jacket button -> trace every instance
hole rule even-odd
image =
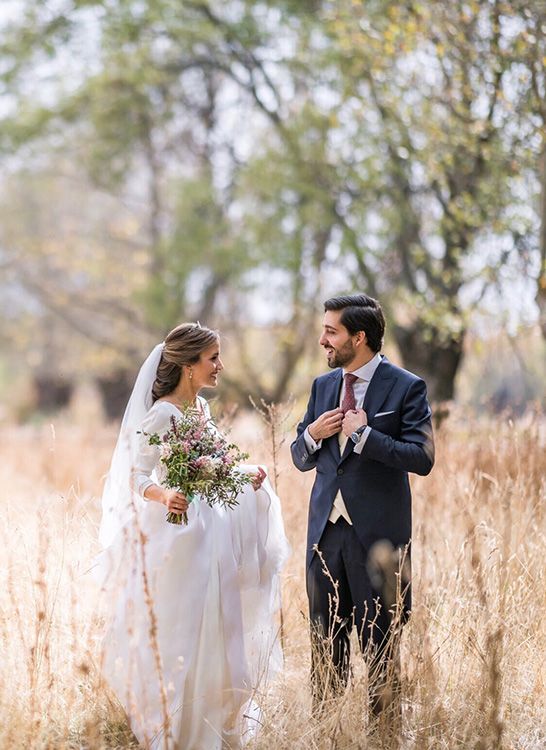
[[[340,467],[337,471],[338,476],[339,475],[342,475],[344,472],[345,471],[341,468]]]

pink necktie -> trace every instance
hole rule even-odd
[[[345,381],[345,390],[343,400],[341,405],[344,415],[347,411],[356,409],[355,393],[354,393],[353,384],[358,380],[358,376],[351,373],[346,373],[344,377]]]

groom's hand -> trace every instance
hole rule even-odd
[[[343,411],[340,407],[325,412],[321,415],[313,422],[308,427],[308,432],[312,439],[316,442],[329,437],[340,432],[343,420]]]
[[[342,423],[342,429],[344,434],[348,437],[360,427],[367,425],[367,413],[362,409],[356,409],[347,411]]]

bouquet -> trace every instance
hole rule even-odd
[[[249,454],[242,453],[236,445],[228,443],[216,430],[209,429],[201,413],[194,408],[187,407],[179,417],[171,417],[169,430],[162,435],[155,433],[144,433],[148,438],[148,444],[160,446],[160,461],[166,469],[166,476],[163,482],[165,486],[183,493],[189,501],[197,494],[210,506],[217,504],[232,508],[238,504],[237,495],[251,480],[250,476],[237,469],[237,464],[247,459]],[[167,521],[174,524],[188,524],[187,512],[179,514],[170,511],[167,515]]]

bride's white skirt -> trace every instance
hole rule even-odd
[[[284,533],[279,501],[267,480],[257,493],[249,486],[239,497],[239,505],[233,509],[211,508],[202,502],[193,502],[189,509],[187,527],[166,523],[164,506],[148,502],[135,523],[125,528],[114,543],[99,556],[98,571],[103,589],[107,627],[103,643],[103,674],[126,711],[134,734],[145,747],[185,750],[215,750],[238,746],[239,739],[254,731],[259,718],[255,700],[266,682],[282,665],[277,614],[280,604],[279,573],[289,551]]]

